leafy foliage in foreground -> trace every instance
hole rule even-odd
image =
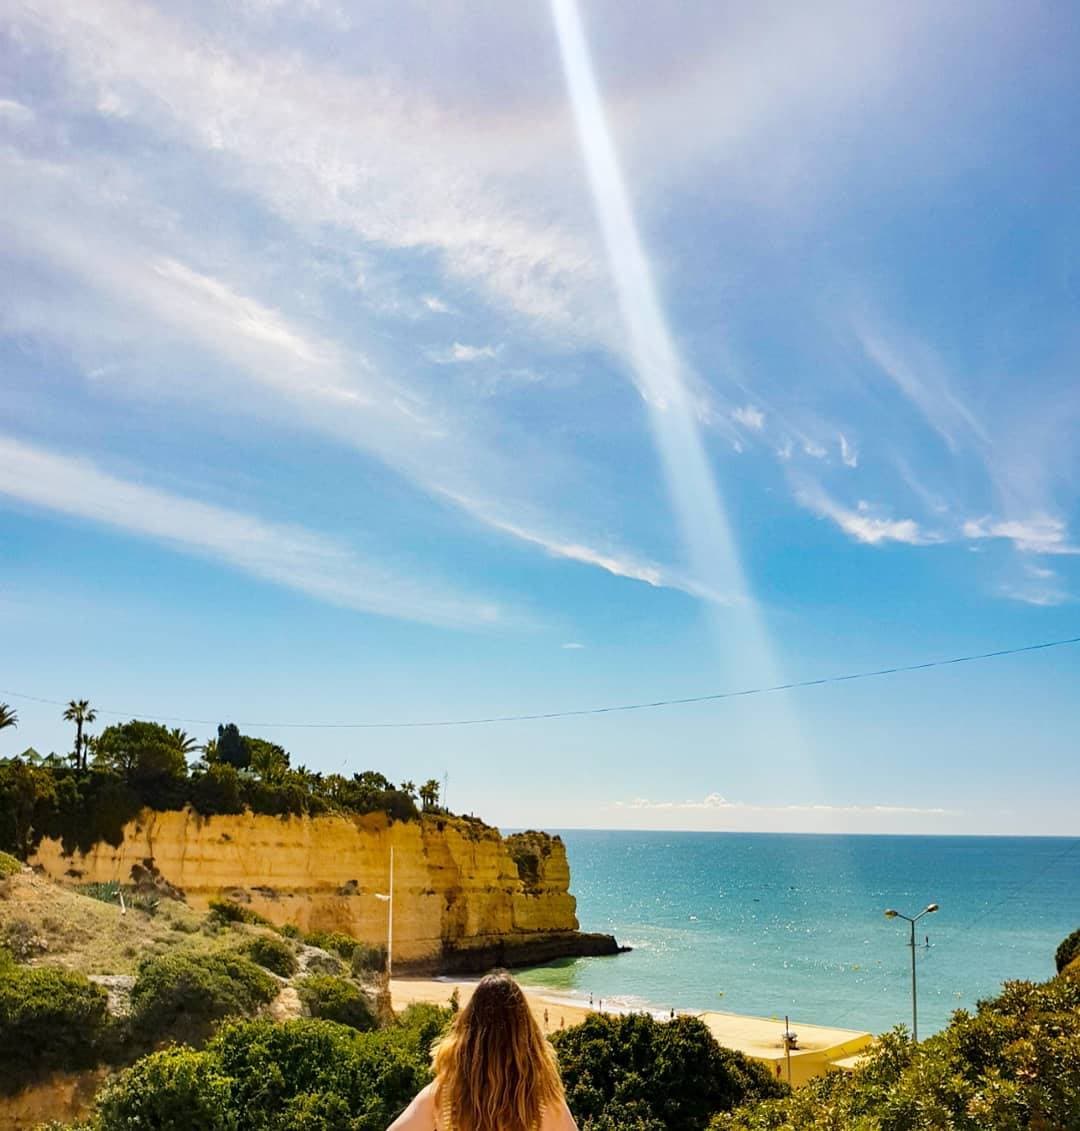
[[[721,1047],[701,1020],[684,1016],[670,1022],[659,1022],[644,1013],[625,1016],[591,1015],[583,1024],[556,1034],[553,1038],[567,1092],[568,1103],[582,1131],[700,1131],[708,1126],[711,1115],[752,1099],[781,1096],[787,1087],[775,1081],[767,1068],[737,1052]]]
[[[140,966],[131,997],[133,1027],[140,1038],[152,1040],[168,1036],[198,1040],[207,1034],[215,1022],[233,1015],[250,1015],[276,995],[278,986],[274,979],[249,959],[237,953],[201,954],[178,952],[149,959]]]
[[[284,978],[292,977],[297,971],[298,963],[294,948],[283,938],[268,934],[255,935],[242,948],[243,953],[256,964]]]
[[[1077,929],[1064,939],[1057,949],[1055,956],[1056,967],[1059,973],[1063,971],[1073,962],[1080,958],[1080,929]]]
[[[35,1073],[54,1067],[77,1068],[93,1063],[108,1033],[105,992],[79,974],[56,967],[29,967],[17,965],[6,951],[0,950],[0,1089],[10,1089]]]
[[[980,1003],[974,1014],[959,1010],[946,1029],[913,1048],[902,1028],[883,1036],[852,1074],[837,1072],[815,1081],[782,1100],[745,1107],[713,1123],[717,1131],[927,1131],[1021,1131],[1054,1131],[1080,1127],[1080,979],[1068,973],[1044,984],[1009,982],[998,997]]]
[[[231,1022],[201,1051],[175,1046],[143,1058],[102,1092],[89,1127],[96,1131],[134,1131],[151,1127],[168,1131],[193,1128],[225,1131],[383,1131],[428,1081],[430,1046],[449,1021],[449,1011],[424,1006],[408,1010],[397,1023],[377,1032],[364,1033],[324,1020],[299,1020],[276,1024],[268,1021]]]
[[[312,1017],[336,1022],[364,1032],[376,1027],[377,1021],[373,1006],[363,992],[352,982],[345,978],[328,975],[311,975],[300,981],[297,987],[299,997]]]

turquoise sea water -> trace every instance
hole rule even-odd
[[[942,908],[918,924],[918,961],[920,1037],[942,1027],[956,1007],[971,1007],[1009,978],[1043,979],[1054,974],[1053,953],[1061,938],[1080,925],[1080,839],[860,836],[584,831],[563,831],[582,929],[612,933],[635,950],[615,958],[574,960],[525,972],[521,981],[570,997],[604,999],[605,1006],[726,1010],[876,1031],[911,1020],[909,925],[882,916],[887,906],[912,915],[933,901]]]

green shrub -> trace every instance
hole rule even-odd
[[[646,1013],[623,1016],[592,1015],[582,1024],[556,1034],[553,1039],[567,1091],[567,1101],[583,1131],[704,1131],[714,1113],[727,1110],[750,1099],[780,1096],[788,1089],[774,1080],[767,1067],[737,1052],[721,1047],[701,1020],[685,1016],[669,1022],[658,1022]]]
[[[337,954],[346,962],[350,962],[354,952],[357,948],[363,945],[353,937],[341,932],[323,931],[314,931],[304,935],[304,942],[308,945],[317,947]]]
[[[425,1053],[407,1039],[410,1035],[392,1030],[363,1033],[326,1021],[305,1019],[274,1024],[268,1020],[226,1024],[207,1048],[222,1073],[233,1080],[233,1110],[242,1114],[243,1131],[318,1131],[384,1131],[430,1078]]]
[[[249,959],[237,953],[201,954],[174,952],[145,960],[139,967],[131,996],[132,1022],[138,1036],[152,1040],[168,1036],[195,1039],[205,1036],[216,1021],[231,1015],[250,1015],[277,995],[278,983]]]
[[[1064,939],[1058,947],[1055,954],[1056,968],[1060,974],[1071,962],[1080,957],[1080,929],[1077,929]]]
[[[79,1068],[94,1062],[107,1034],[106,992],[78,973],[55,967],[22,967],[0,959],[0,1085],[9,1088],[28,1078],[35,1071],[54,1067]]]
[[[4,879],[21,871],[22,865],[20,861],[15,857],[5,852],[0,851],[0,879]]]
[[[960,1131],[1050,1131],[1080,1127],[1080,980],[1062,976],[1044,984],[1008,982],[999,997],[979,1003],[975,1014],[958,1010],[946,1028],[914,1047],[902,1028],[882,1036],[852,1073],[838,1073],[813,1081],[783,1100],[742,1108],[716,1123],[717,1131],[831,1131],[835,1128],[856,1128],[860,1131],[937,1131],[943,1127]]]
[[[222,899],[211,899],[209,903],[209,917],[225,924],[238,923],[269,927],[273,929],[273,924],[262,915],[234,901]]]
[[[385,946],[372,946],[357,942],[353,949],[350,960],[350,968],[354,976],[362,978],[373,973],[386,970],[387,954]]]
[[[279,932],[283,937],[289,938],[298,941],[302,941],[304,935],[299,928],[294,924],[289,923],[280,927]]]
[[[118,895],[121,889],[120,884],[115,882],[97,882],[75,885],[75,891],[86,897],[98,900],[105,903],[119,906]]]
[[[236,1131],[241,1125],[231,1103],[233,1082],[219,1071],[214,1056],[185,1047],[174,1046],[142,1058],[116,1081],[106,1086],[98,1098],[95,1131],[140,1131],[151,1128],[161,1131]]]
[[[297,987],[300,999],[313,1018],[337,1022],[364,1031],[375,1028],[377,1022],[371,1003],[361,990],[350,980],[330,975],[312,975],[301,980]]]
[[[259,935],[247,941],[242,949],[244,954],[258,965],[284,978],[292,977],[297,972],[298,964],[293,947],[283,939],[273,935]]]

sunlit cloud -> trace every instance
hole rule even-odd
[[[819,485],[809,480],[800,480],[795,493],[797,501],[812,512],[835,523],[842,531],[857,541],[870,545],[877,545],[894,542],[917,546],[927,545],[943,541],[942,535],[923,529],[915,520],[908,518],[896,519],[880,513],[881,509],[861,500],[852,508],[837,502]]]
[[[495,359],[499,351],[498,347],[491,345],[476,346],[455,342],[450,347],[444,350],[437,350],[429,351],[427,355],[430,360],[438,364],[470,363],[479,361]]]
[[[964,536],[971,539],[1004,539],[1012,542],[1018,550],[1027,553],[1059,555],[1080,555],[1080,547],[1068,542],[1068,528],[1063,520],[1047,515],[1036,515],[1026,520],[996,520],[986,517],[966,521],[962,528]]]
[[[738,408],[732,411],[732,419],[746,428],[759,432],[763,430],[765,423],[765,415],[759,408],[749,404]]]
[[[887,804],[828,804],[820,803],[766,804],[729,800],[719,793],[710,793],[703,798],[680,801],[655,801],[644,798],[612,802],[611,807],[616,809],[662,811],[696,811],[719,812],[735,811],[748,813],[777,815],[807,813],[815,814],[860,815],[908,815],[950,817],[961,815],[962,811],[940,807],[921,807]]]
[[[404,576],[400,562],[363,557],[339,542],[295,525],[272,522],[238,510],[182,496],[114,475],[87,460],[70,457],[0,435],[0,499],[79,519],[157,542],[180,552],[197,555],[328,603],[357,611],[451,627],[490,627],[512,618],[495,603],[454,592],[434,578]]]
[[[846,466],[853,469],[858,466],[858,452],[843,433],[840,433],[838,438],[842,463]]]

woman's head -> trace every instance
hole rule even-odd
[[[435,1050],[436,1098],[441,1107],[448,1099],[456,1131],[533,1131],[538,1126],[541,1109],[562,1097],[562,1088],[552,1048],[542,1034],[517,983],[504,971],[484,977]]]

